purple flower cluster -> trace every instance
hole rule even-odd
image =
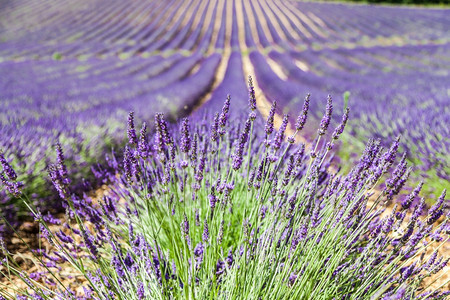
[[[207,298],[222,294],[232,298],[251,297],[247,287],[256,287],[254,292],[270,299],[291,296],[308,297],[310,290],[345,299],[371,297],[385,298],[409,295],[412,299],[422,293],[418,287],[423,279],[441,271],[449,260],[437,252],[427,261],[422,256],[430,239],[436,244],[448,241],[450,215],[445,190],[434,205],[426,212],[425,200],[416,203],[422,183],[386,216],[381,205],[386,198],[399,194],[407,169],[404,155],[393,169],[399,146],[398,138],[388,149],[383,149],[378,141],[370,140],[357,164],[347,174],[330,171],[331,158],[326,140],[316,145],[295,144],[284,138],[290,120],[286,115],[279,129],[268,132],[273,114],[264,122],[251,116],[235,122],[226,123],[230,101],[228,97],[222,112],[200,120],[183,119],[175,126],[166,121],[163,114],[156,114],[154,131],[149,135],[144,124],[138,136],[133,130],[135,126],[132,113],[128,120],[128,143],[124,148],[122,164],[115,157],[109,160],[115,174],[109,176],[110,183],[106,196],[97,201],[71,193],[66,164],[61,145],[56,146],[56,163],[49,168],[50,177],[67,210],[66,221],[59,232],[53,233],[47,225],[55,220],[35,212],[36,219],[41,225],[42,238],[47,238],[53,248],[39,257],[50,270],[43,273],[51,277],[51,268],[61,261],[69,261],[90,281],[85,293],[96,299],[112,299],[125,293],[137,299],[186,297]],[[331,118],[332,103],[330,97],[320,130],[325,132]],[[55,294],[64,300],[71,291],[69,287],[55,283]],[[347,123],[348,109],[331,139],[335,141]],[[2,166],[6,175],[9,164],[2,157]],[[445,291],[433,291],[437,297],[445,297]],[[374,197],[372,191],[381,187],[385,189]],[[30,281],[30,285],[43,293],[37,283]],[[266,147],[266,140],[272,140],[272,147]],[[384,174],[388,181],[383,184]]]

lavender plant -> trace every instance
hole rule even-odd
[[[254,111],[254,92],[250,81],[249,115],[240,122],[229,123],[230,97],[222,110],[209,119],[184,119],[178,124],[167,123],[162,114],[155,114],[155,132],[147,137],[145,122],[138,136],[131,112],[128,121],[128,142],[122,162],[114,157],[108,160],[117,173],[109,177],[113,182],[102,199],[95,201],[87,197],[81,198],[70,194],[62,149],[57,147],[58,161],[50,170],[50,176],[67,210],[63,228],[55,233],[49,229],[49,221],[34,208],[29,206],[40,225],[42,236],[50,242],[52,252],[36,251],[36,263],[45,270],[38,274],[25,274],[16,266],[13,255],[4,249],[6,270],[1,272],[8,278],[17,274],[27,287],[0,291],[4,298],[19,299],[444,299],[450,292],[443,290],[431,290],[423,283],[426,278],[438,273],[447,265],[449,257],[440,256],[438,249],[448,241],[450,232],[448,205],[445,192],[427,213],[423,197],[417,205],[421,184],[401,206],[389,211],[382,205],[387,197],[393,197],[400,191],[409,172],[404,158],[395,164],[399,142],[398,138],[388,149],[381,148],[380,141],[370,140],[357,165],[346,175],[330,171],[331,152],[346,124],[349,111],[344,111],[341,124],[334,131],[332,141],[324,141],[332,112],[332,100],[330,96],[319,130],[319,136],[312,145],[296,144],[295,139],[306,122],[310,98],[308,94],[294,130],[290,130],[287,115],[278,131],[274,130],[272,113],[264,123]],[[85,280],[83,295],[76,295],[73,286],[63,283],[53,267],[56,261],[70,264]],[[387,181],[384,191],[379,185]]]

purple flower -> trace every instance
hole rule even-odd
[[[156,113],[155,118],[155,123],[156,131],[159,143],[159,147],[162,151],[162,146],[164,145],[168,145],[172,144],[172,139],[169,133],[166,121],[164,119],[164,115],[161,113]]]
[[[444,212],[443,206],[446,194],[446,190],[444,189],[441,195],[438,199],[436,203],[431,207],[428,213],[428,215],[427,224],[430,225],[432,224],[442,216]]]
[[[248,81],[249,99],[249,106],[252,111],[256,110],[256,101],[255,92],[253,84],[253,81],[251,76],[248,76]]]
[[[216,113],[214,117],[213,124],[212,122],[210,137],[211,141],[216,142],[218,138],[219,120],[219,113]]]
[[[207,144],[205,143],[204,147],[201,151],[201,154],[199,163],[197,167],[196,172],[194,177],[197,182],[201,182],[203,178],[203,173],[205,166],[206,158]]]
[[[65,164],[65,160],[63,151],[61,146],[60,143],[57,143],[55,148],[56,148],[57,159],[57,163],[56,165],[58,169],[62,180],[65,185],[69,185],[70,184],[70,180],[68,177],[68,173],[67,168]]]
[[[198,137],[197,133],[195,133],[192,145],[190,158],[191,160],[191,166],[195,166],[197,162],[197,158],[198,142]]]
[[[267,120],[265,126],[265,131],[267,136],[268,136],[273,132],[274,128],[274,117],[277,103],[278,102],[274,101],[271,106]]]
[[[217,243],[220,244],[222,243],[224,231],[224,221],[222,220],[220,225],[219,230],[217,237]]]
[[[252,169],[249,174],[248,182],[247,183],[248,187],[248,191],[250,191],[252,186],[253,186],[253,184],[255,176],[255,169]]]
[[[123,162],[125,174],[129,180],[130,179],[131,179],[133,174],[132,173],[133,166],[132,165],[132,156],[131,151],[127,145],[125,148],[125,149]]]
[[[413,214],[411,218],[411,220],[416,220],[418,219],[421,214],[422,216],[423,211],[424,211],[426,206],[424,197],[423,199],[422,197],[419,203],[415,208]],[[404,213],[406,212],[405,210]]]
[[[319,131],[318,129],[318,134],[320,135],[324,135],[330,123],[333,109],[332,103],[332,99],[330,95],[329,95],[327,99],[326,111],[321,121]]]
[[[202,240],[206,245],[209,240],[209,230],[208,226],[207,219],[205,219],[204,224],[204,228],[202,236]]]
[[[230,249],[227,256],[226,261],[228,266],[231,267],[231,264],[232,266],[234,260],[233,259],[233,254],[232,249]]]
[[[23,187],[23,183],[21,182],[12,182],[7,179],[3,174],[4,173],[0,173],[0,180],[1,182],[6,188],[9,193],[16,197],[19,197],[21,194],[21,188]],[[58,183],[58,187],[60,187],[60,189],[58,189],[58,191],[63,190],[65,187],[61,185],[61,188],[59,184]]]
[[[335,130],[332,137],[336,141],[343,132],[347,122],[349,113],[349,108],[346,108],[346,109],[342,117],[341,123],[339,125]]]
[[[194,249],[194,255],[197,262],[197,266],[198,266],[203,262],[204,246],[201,242],[199,242]]]
[[[129,114],[128,119],[128,128],[127,133],[129,141],[130,144],[133,145],[137,144],[137,139],[134,122],[134,113],[132,110]]]
[[[291,286],[294,285],[295,282],[298,276],[293,272],[292,272],[289,277],[289,283]]]
[[[281,145],[284,139],[285,132],[288,124],[288,116],[289,115],[285,114],[281,125],[275,137],[273,144],[274,149],[278,150],[279,149],[281,148]]]
[[[217,277],[218,277],[224,273],[226,269],[225,264],[225,262],[221,260],[219,260],[216,265],[216,269],[215,273]]]
[[[69,194],[68,188],[66,184],[63,182],[65,182],[64,178],[61,177],[61,174],[59,168],[55,165],[49,165],[48,170],[49,176],[52,182],[52,183],[58,192],[60,197],[63,199],[67,199],[66,198]],[[2,180],[3,182],[3,177]]]
[[[226,101],[225,102],[222,108],[222,111],[219,118],[219,127],[220,125],[219,133],[222,137],[225,132],[224,128],[228,119],[230,104],[231,98],[230,100],[230,95],[227,95]]]
[[[6,175],[10,180],[14,181],[17,179],[17,175],[14,170],[7,161],[4,156],[2,152],[0,150],[0,164],[2,165],[3,169],[3,170]]]
[[[301,131],[304,127],[305,123],[306,125],[308,111],[309,109],[310,98],[310,94],[307,94],[305,98],[302,111],[298,117],[296,122],[295,127],[296,131]]]
[[[95,244],[95,239],[93,235],[89,232],[88,232],[83,228],[82,227],[81,232],[82,236],[86,247],[87,247],[89,251],[93,256],[96,260],[98,257],[98,252],[97,247]]]
[[[245,126],[240,136],[239,142],[237,146],[235,152],[233,156],[233,169],[235,170],[239,170],[243,162],[244,149],[245,145],[248,141],[251,124],[251,122],[250,118],[248,118],[245,124]]]
[[[385,219],[381,228],[382,232],[386,234],[390,232],[393,226],[395,219],[394,219],[396,208],[397,210],[397,206],[396,204],[392,210],[392,213],[387,217]]]
[[[294,155],[291,155],[289,158],[289,162],[288,162],[284,176],[284,178],[282,182],[283,185],[286,186],[288,185],[291,178],[291,176],[294,166],[295,162]]]
[[[387,171],[394,161],[399,147],[400,137],[399,135],[394,142],[392,144],[389,150],[384,153],[382,157],[383,169],[383,173]]]
[[[214,186],[212,186],[211,189],[211,193],[208,195],[209,205],[210,208],[213,209],[216,207],[217,199],[214,188]]]
[[[185,213],[184,218],[181,224],[181,230],[182,234],[186,239],[189,235],[189,222],[186,215]]]
[[[145,122],[144,122],[140,131],[138,146],[137,148],[139,156],[143,158],[147,158],[149,154],[149,150],[150,150],[147,138],[147,132],[146,134],[147,128],[147,126]]]
[[[190,131],[189,120],[188,118],[184,118],[182,122],[181,129],[181,134],[180,149],[182,153],[188,153],[190,149],[191,145]]]
[[[200,219],[199,210],[197,207],[195,210],[195,226],[200,226]]]
[[[138,297],[139,300],[141,300],[145,299],[145,291],[144,284],[140,281],[138,285],[137,293]]]
[[[410,207],[414,200],[418,195],[423,185],[423,182],[420,182],[414,190],[403,200],[401,204],[402,208],[406,210],[407,209]]]

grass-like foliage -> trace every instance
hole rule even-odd
[[[333,146],[345,127],[349,110],[344,111],[341,124],[332,132],[330,141],[325,140],[332,113],[332,102],[330,97],[315,141],[310,146],[295,142],[307,119],[309,96],[305,100],[304,106],[291,132],[286,115],[279,129],[274,128],[275,102],[266,121],[258,117],[253,90],[250,86],[250,112],[248,117],[229,116],[230,98],[225,103],[222,110],[209,119],[184,119],[177,125],[166,123],[162,114],[155,114],[155,133],[148,136],[145,122],[138,135],[131,112],[128,122],[128,142],[122,163],[113,158],[108,160],[117,172],[109,178],[112,182],[103,199],[79,198],[68,193],[67,173],[61,147],[57,148],[58,162],[50,168],[50,176],[67,209],[65,224],[57,233],[49,229],[51,220],[30,207],[40,225],[42,236],[50,242],[52,250],[40,257],[43,251],[36,251],[36,263],[43,266],[43,273],[25,274],[17,267],[12,254],[7,252],[3,264],[9,267],[2,275],[22,278],[28,288],[5,289],[1,292],[5,298],[32,299],[444,299],[449,292],[427,289],[424,279],[441,271],[450,259],[437,254],[439,249],[449,239],[449,214],[438,224],[446,209],[445,192],[426,214],[425,199],[416,202],[421,185],[392,211],[386,211],[382,204],[400,192],[409,172],[404,158],[396,163],[398,140],[388,149],[382,149],[378,141],[369,141],[359,161],[348,174],[340,174],[329,167]],[[75,287],[60,281],[60,276],[54,267],[57,262],[68,262],[85,280],[84,296],[74,294]],[[2,161],[4,169],[8,175],[8,165]],[[435,249],[428,256],[424,253],[429,249]]]

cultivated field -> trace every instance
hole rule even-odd
[[[2,215],[16,228],[22,228],[29,212],[26,202],[46,213],[54,213],[67,225],[56,237],[64,243],[45,242],[50,252],[64,253],[51,261],[72,266],[81,279],[69,287],[88,299],[128,299],[215,298],[282,299],[294,295],[300,299],[420,299],[444,299],[445,294],[425,294],[424,282],[448,262],[448,201],[442,191],[450,186],[450,9],[419,8],[273,0],[214,0],[202,1],[8,0],[0,2],[0,150],[1,166],[0,204]],[[58,295],[36,289],[30,299],[72,299],[55,278],[46,283],[43,269],[35,281],[58,290]],[[287,245],[296,242],[311,251],[316,243],[321,250],[315,255],[268,245],[271,234]],[[33,246],[51,218],[34,211],[36,220],[44,223],[26,238]],[[204,227],[210,225],[211,234],[224,234],[224,222],[230,225],[223,242],[205,242]],[[434,249],[443,259],[431,263],[418,253],[432,257]],[[288,268],[271,267],[267,261],[293,264]],[[148,199],[166,201],[168,206],[149,205]],[[129,248],[140,242],[147,246],[132,253]],[[305,203],[299,214],[292,213],[297,202]],[[332,248],[333,236],[341,240],[339,250]],[[89,276],[77,261],[88,261]],[[122,265],[135,265],[134,271],[117,269]],[[445,278],[433,287],[449,288]],[[265,243],[250,243],[252,233]],[[78,238],[68,242],[67,235],[75,231]],[[116,286],[109,296],[105,282]],[[309,238],[297,236],[311,227]],[[362,266],[369,261],[378,274]],[[396,202],[398,215],[388,215]],[[311,258],[317,262],[310,271],[307,266]],[[308,123],[297,120],[308,112]],[[170,222],[161,216],[165,213],[174,216]],[[425,202],[433,206],[426,216]],[[21,189],[27,202],[17,197]],[[176,270],[167,271],[172,260]],[[325,143],[339,137],[335,145]],[[350,107],[348,123],[345,108]],[[248,87],[248,75],[254,79]],[[189,197],[194,203],[184,204]]]

